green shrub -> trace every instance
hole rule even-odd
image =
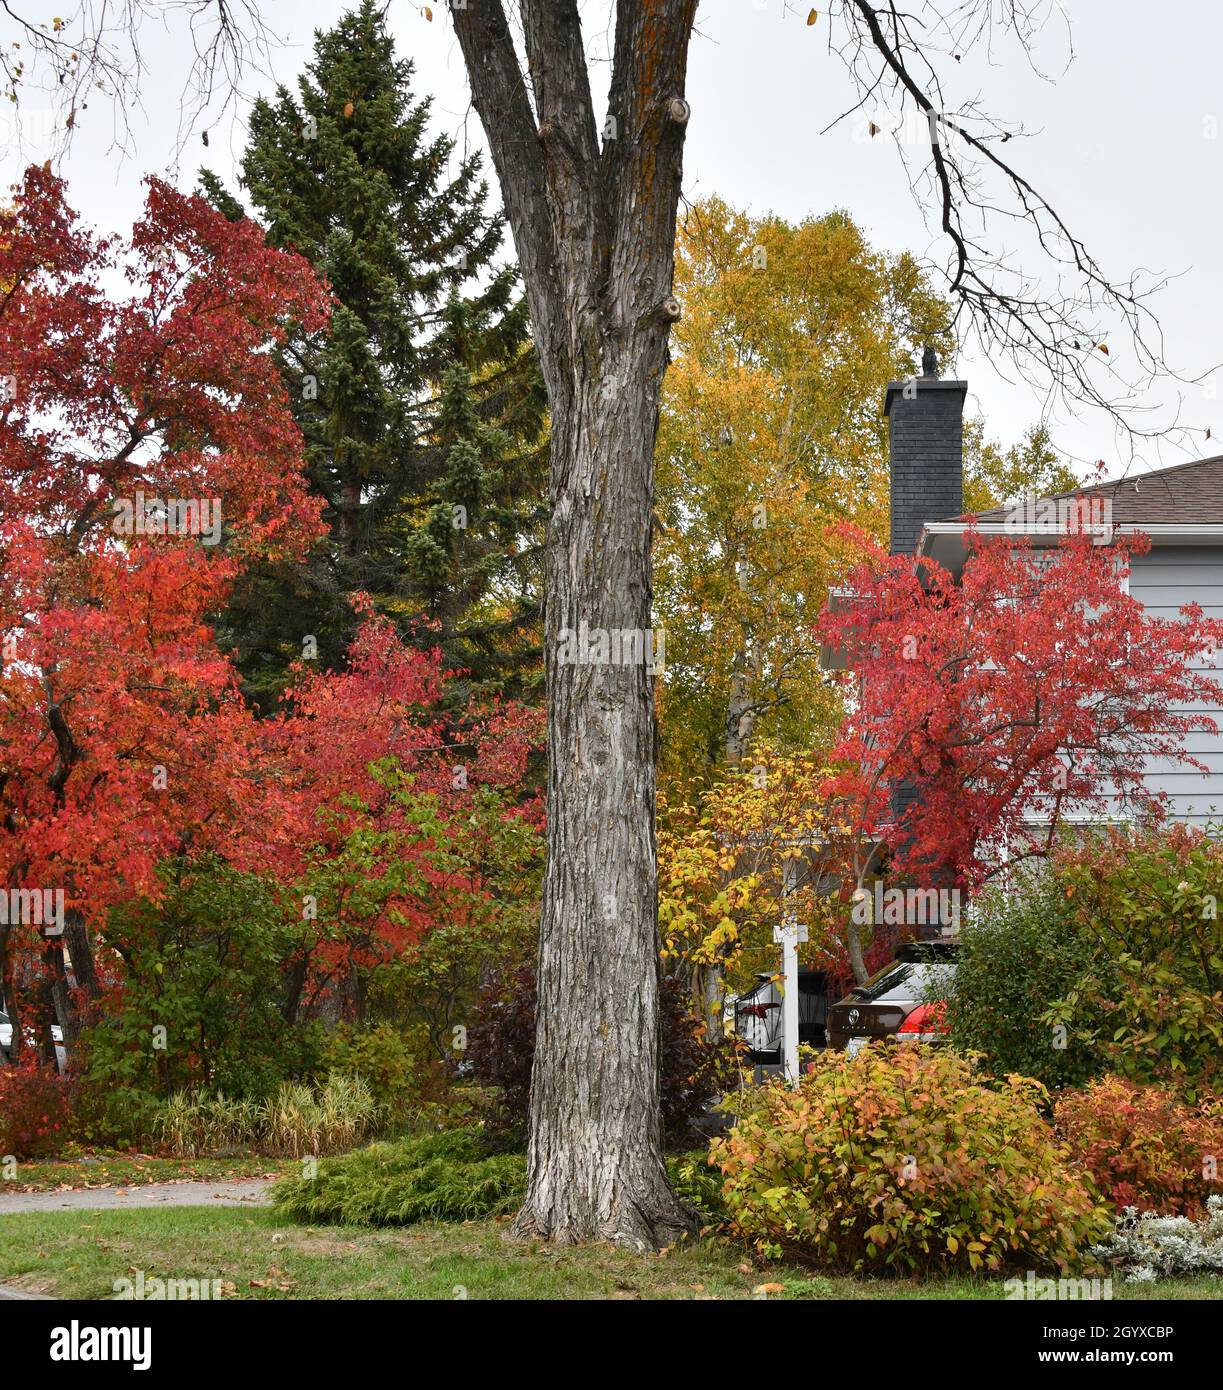
[[[521,1203],[526,1193],[526,1159],[522,1153],[489,1153],[483,1133],[474,1127],[379,1144],[336,1158],[321,1161],[316,1176],[284,1179],[273,1188],[272,1199],[279,1212],[292,1219],[309,1222],[381,1226],[407,1225],[422,1221],[470,1220],[512,1213]],[[721,1197],[722,1176],[709,1167],[707,1153],[700,1151],[668,1159],[669,1175],[678,1194],[696,1208],[707,1225],[726,1219]]]
[[[479,1128],[482,1132],[486,1149],[512,1150],[515,1146],[490,1142],[489,1121],[496,1113],[500,1100],[499,1094],[494,1089],[471,1083],[451,1084],[437,1099],[428,1099],[414,1102],[411,1113],[411,1130],[418,1133],[445,1130]]]
[[[122,1103],[135,1092],[162,1101],[176,1090],[221,1090],[227,1095],[263,1098],[313,1064],[318,1027],[285,1022],[285,960],[293,956],[301,925],[286,921],[272,884],[209,861],[185,866],[170,860],[161,870],[165,893],[156,903],[142,898],[115,907],[107,922],[104,939],[122,951],[123,983],[106,994],[84,1031],[72,1063],[82,1092],[96,1094],[98,1123],[123,1128]],[[135,1102],[142,1124],[148,1107]]]
[[[124,1149],[150,1147],[158,1143],[164,1100],[136,1087],[110,1086],[98,1082],[96,1076],[77,1073],[77,1083],[74,1088],[76,1101],[72,1132],[75,1141],[88,1147]]]
[[[948,1049],[892,1044],[870,1046],[853,1059],[843,1052],[825,1054],[794,1090],[778,1082],[747,1091],[737,1100],[738,1120],[728,1136],[714,1142],[711,1152],[723,1172],[725,1203],[738,1230],[771,1255],[786,1253],[815,1263],[852,1271],[895,1269],[912,1270],[1071,1267],[1111,1225],[1089,1181],[1066,1164],[1066,1153],[1038,1112],[1044,1092],[1037,1082],[1014,1075],[998,1085],[987,1085],[969,1060]]]
[[[320,1162],[316,1176],[283,1180],[274,1187],[271,1200],[283,1215],[301,1221],[381,1226],[411,1224],[422,1221],[465,1220],[511,1213],[520,1203],[525,1193],[526,1161],[522,1154],[490,1154],[481,1146],[478,1132],[457,1130],[389,1143],[377,1143],[343,1157]]]
[[[1077,1161],[1090,1172],[1097,1185],[1118,1209],[1131,1208],[1193,1218],[1201,1216],[1210,1193],[1218,1190],[1217,1164],[1223,1159],[1223,1107],[1186,1105],[1172,1090],[1154,1085],[1140,1086],[1114,1075],[1094,1081],[1084,1090],[1063,1092],[1055,1106],[1055,1125]]]
[[[327,1073],[359,1076],[367,1085],[375,1101],[392,1113],[402,1114],[415,1092],[416,1070],[412,1053],[406,1041],[396,1029],[386,1023],[360,1030],[343,1026],[329,1038],[323,1053],[322,1066]]]
[[[1023,876],[1021,890],[1008,898],[991,890],[976,903],[972,921],[962,926],[954,989],[946,1014],[951,1044],[959,1051],[980,1053],[983,1067],[997,1076],[1013,1072],[1037,1079],[1050,1090],[1081,1083],[1103,1070],[1105,1063],[1099,1048],[1088,1046],[1067,1027],[1058,1029],[1043,1019],[1050,1006],[1071,991],[1090,967],[1092,944],[1076,928],[1063,892],[1048,874]]]
[[[730,1216],[723,1193],[723,1177],[719,1169],[711,1163],[710,1155],[705,1149],[668,1157],[667,1166],[672,1186],[678,1196],[694,1208],[704,1225],[717,1225],[726,1222]]]
[[[1109,1069],[1136,1082],[1171,1084],[1191,1102],[1217,1091],[1223,1074],[1223,926],[1219,918],[1218,888],[1223,879],[1223,844],[1184,824],[1135,831],[1115,827],[1057,855],[1054,873],[1079,935],[1091,942],[1091,962],[1062,1000],[1050,1005],[1045,1021],[1066,1026],[1075,1045],[1094,1051]]]

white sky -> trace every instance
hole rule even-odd
[[[1114,279],[1139,268],[1178,276],[1156,300],[1170,365],[1195,378],[1223,360],[1219,329],[1223,279],[1217,247],[1223,200],[1223,135],[1212,135],[1212,121],[1223,121],[1217,62],[1223,49],[1223,7],[1208,0],[1178,0],[1175,23],[1140,0],[1082,0],[1072,7],[1072,62],[1058,0],[1045,0],[1054,15],[1036,55],[1054,83],[1036,77],[1010,42],[959,64],[939,62],[950,109],[977,97],[989,112],[1039,133],[1006,146],[1016,166],[1046,195]],[[841,61],[827,51],[828,19],[806,27],[807,1],[702,0],[686,92],[693,109],[685,153],[685,192],[690,198],[716,192],[737,206],[796,219],[842,206],[880,248],[946,255],[913,203],[893,144],[864,138],[860,118],[818,134],[853,98]],[[169,173],[190,188],[202,163],[233,184],[245,106],[211,126],[208,150],[195,131],[174,170],[179,96],[191,53],[182,15],[170,11],[141,34],[143,111],[130,113],[135,153],[124,160],[111,149],[111,113],[101,93],[77,119],[76,137],[62,168],[73,204],[88,222],[109,230],[127,226],[139,207],[144,173]],[[413,0],[392,0],[389,20],[402,52],[415,58],[417,91],[434,94],[436,123],[470,145],[483,145],[478,119],[469,107],[462,65],[442,0],[428,24]],[[1144,445],[1135,457],[1104,414],[1083,411],[1053,419],[1055,442],[1077,460],[1105,459],[1109,476],[1219,451],[1200,434],[1183,444]],[[970,383],[969,409],[983,413],[992,436],[1011,443],[1040,415],[1040,387],[1002,380],[987,361],[962,357],[957,367]],[[345,7],[332,0],[265,0],[263,13],[284,44],[273,56],[274,78],[291,83],[309,53],[313,29],[333,23]],[[1223,432],[1223,415],[1208,386],[1169,386],[1144,398],[1162,422],[1176,409],[1184,426]],[[32,91],[24,108],[30,140],[18,152],[4,128],[3,183],[12,183],[26,161],[49,154],[47,122]],[[587,32],[593,56],[606,52],[608,0],[586,0]],[[46,19],[71,7],[68,0],[31,0],[16,7],[31,18]],[[1025,243],[1015,241],[1026,273],[1044,273]],[[246,93],[271,89],[273,77],[247,74]],[[595,66],[596,93],[606,89],[606,65]],[[0,15],[0,40],[11,41],[10,22]],[[906,8],[925,14],[920,0]]]

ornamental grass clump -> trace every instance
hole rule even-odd
[[[223,1094],[175,1092],[162,1109],[157,1125],[158,1139],[177,1157],[188,1157],[253,1149],[271,1154],[296,1157],[344,1152],[376,1133],[384,1114],[362,1077],[332,1073],[321,1087],[285,1082],[266,1102],[228,1097]]]
[[[973,1060],[937,1047],[890,1043],[870,1046],[851,1059],[845,1052],[825,1053],[793,1090],[779,1082],[747,1091],[737,1103],[737,1122],[726,1137],[713,1143],[710,1160],[722,1171],[725,1203],[737,1231],[768,1253],[853,1272],[998,1271],[1008,1266],[1065,1270],[1082,1265],[1090,1246],[1105,1239],[1111,1228],[1109,1214],[1087,1175],[1075,1169],[1038,1108],[1046,1095],[1037,1081],[1013,1075],[998,1082],[979,1073]]]

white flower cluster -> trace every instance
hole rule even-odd
[[[1133,1206],[1125,1208],[1109,1241],[1093,1248],[1091,1253],[1125,1270],[1127,1282],[1149,1282],[1162,1277],[1208,1272],[1223,1274],[1223,1196],[1213,1195],[1208,1198],[1206,1213],[1197,1223],[1183,1216],[1163,1216],[1150,1212],[1139,1214]]]

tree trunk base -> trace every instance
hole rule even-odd
[[[660,1181],[644,1199],[638,1200],[624,1193],[607,1211],[559,1212],[555,1204],[543,1205],[529,1197],[518,1213],[507,1234],[509,1239],[521,1241],[543,1241],[563,1247],[588,1243],[605,1243],[643,1253],[652,1253],[697,1234],[699,1227],[698,1215]]]

